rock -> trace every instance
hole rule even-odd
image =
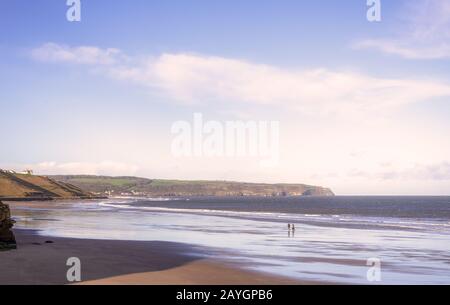
[[[303,192],[302,196],[321,196],[332,197],[336,195],[330,190],[331,189],[320,187],[315,187],[310,189],[309,189],[304,192]]]
[[[17,247],[15,238],[13,233],[11,229],[15,222],[11,219],[11,215],[10,210],[8,205],[4,204],[0,201],[0,251],[7,250],[16,249]]]

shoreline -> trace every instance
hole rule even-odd
[[[43,202],[50,201],[48,202],[55,201],[74,201],[78,200],[89,201],[106,199],[110,199],[109,197],[97,196],[94,196],[90,197],[25,197],[27,198],[19,197],[0,197],[0,201],[2,201],[6,203],[11,202]]]
[[[78,239],[42,236],[35,231],[18,229],[14,231],[19,249],[0,253],[0,260],[2,264],[0,275],[0,285],[8,285],[12,284],[21,285],[53,285],[72,284],[67,281],[66,274],[70,267],[66,266],[67,259],[71,257],[78,257],[81,261],[82,266],[81,270],[82,282],[77,284],[98,285],[244,285],[295,285],[326,284],[314,282],[304,281],[252,271],[246,270],[234,264],[204,257],[205,249],[187,244],[155,241],[146,242],[132,241]]]

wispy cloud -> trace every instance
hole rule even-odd
[[[450,58],[450,1],[446,0],[414,0],[412,1],[406,1],[405,5],[399,18],[405,23],[398,34],[387,38],[377,39],[366,39],[355,44],[354,47],[358,49],[373,49],[388,54],[396,55],[409,59],[421,59],[425,60],[438,59],[446,59]]]
[[[432,180],[437,181],[445,181],[450,180],[450,162],[440,162],[442,163],[428,164],[416,164],[407,168],[400,169],[394,168],[388,168],[378,171],[369,172],[365,171],[355,170],[350,173],[350,176],[360,178],[382,180],[411,180],[428,181]]]
[[[355,48],[360,49],[372,49],[380,51],[388,54],[397,55],[403,57],[407,59],[441,59],[450,58],[450,43],[441,43],[437,45],[431,45],[427,46],[419,45],[415,43],[399,41],[400,40],[393,40],[374,39],[370,40],[366,40],[359,42],[355,44]]]
[[[94,65],[108,65],[115,64],[121,61],[123,58],[120,50],[112,48],[104,49],[90,46],[70,47],[69,46],[52,43],[47,43],[37,48],[32,51],[32,55],[34,59],[45,62],[66,63]]]
[[[68,62],[76,64],[89,64],[98,67],[108,76],[117,80],[132,82],[151,88],[183,103],[203,103],[232,102],[282,107],[306,113],[321,114],[344,114],[348,115],[374,112],[444,96],[450,96],[450,85],[442,81],[399,78],[383,78],[350,72],[335,71],[321,68],[308,70],[290,69],[240,60],[220,57],[189,54],[163,54],[157,57],[146,58],[125,56],[119,49],[102,49],[95,47],[71,47],[47,44],[32,51],[35,58],[52,62]],[[128,60],[121,60],[122,56]]]

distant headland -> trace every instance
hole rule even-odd
[[[43,200],[66,199],[100,199],[113,196],[158,197],[192,197],[215,196],[221,197],[230,196],[258,196],[265,197],[310,196],[334,196],[333,192],[327,188],[302,184],[265,184],[221,181],[198,181],[162,180],[133,177],[120,177],[77,175],[43,176],[34,175],[31,171],[20,173],[12,171],[0,170],[0,200],[8,201],[19,200]]]
[[[219,181],[196,181],[170,180],[150,179],[134,177],[117,177],[99,176],[78,175],[74,176],[51,176],[52,179],[73,185],[99,196],[131,196],[164,197],[192,197],[215,196],[221,197],[234,196],[256,196],[267,197],[271,196],[276,197],[299,196],[334,196],[334,194],[330,189],[318,186],[314,186],[303,184],[271,184]]]

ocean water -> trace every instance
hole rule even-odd
[[[306,280],[350,284],[450,284],[450,197],[362,197],[246,198],[242,197],[230,198],[199,198],[121,198],[91,202],[51,203],[56,207],[51,209],[30,205],[14,208],[19,228],[38,229],[44,235],[81,238],[163,241],[179,242],[197,245],[206,249],[205,255],[234,262],[246,268]],[[381,262],[380,270],[381,282],[372,282],[368,280],[367,274],[371,267],[367,264],[375,259]],[[288,222],[296,225],[295,233],[287,231]]]

